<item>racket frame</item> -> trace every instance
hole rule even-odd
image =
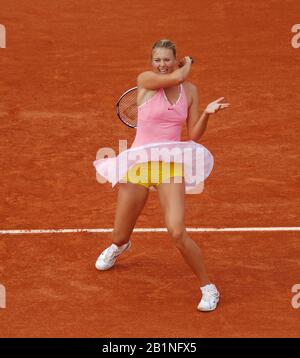
[[[123,97],[127,95],[128,93],[134,91],[135,89],[136,91],[138,87],[133,87],[129,89],[121,95],[117,102],[116,107],[116,113],[118,117],[122,122],[124,124],[131,128],[136,128],[136,124],[135,126],[128,123],[123,119],[122,119],[119,108],[119,104]]]

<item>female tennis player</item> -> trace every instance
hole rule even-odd
[[[178,62],[176,58],[176,45],[169,40],[159,40],[153,45],[151,55],[152,71],[145,71],[138,75],[137,80],[138,93],[137,98],[138,114],[136,134],[132,147],[115,158],[95,160],[94,165],[98,173],[112,182],[113,186],[118,183],[118,194],[117,205],[112,236],[112,244],[101,253],[96,262],[96,269],[101,270],[107,270],[114,266],[117,257],[130,248],[131,244],[130,238],[136,222],[146,202],[150,190],[157,191],[160,203],[162,208],[167,229],[175,244],[188,265],[199,280],[202,296],[197,308],[201,311],[213,311],[217,306],[220,295],[215,285],[211,283],[205,268],[200,248],[187,234],[184,219],[185,193],[200,193],[203,189],[203,182],[211,172],[213,165],[213,157],[207,149],[197,142],[205,131],[210,115],[227,108],[230,103],[222,103],[223,97],[211,102],[200,116],[198,109],[199,101],[197,87],[187,80],[192,64],[192,59],[188,55]],[[181,142],[181,130],[184,122],[186,122],[190,140]],[[117,179],[113,181],[107,173],[117,170]]]

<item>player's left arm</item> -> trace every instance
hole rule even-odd
[[[191,104],[189,108],[187,120],[187,126],[188,132],[190,139],[194,141],[198,141],[203,135],[206,129],[208,121],[210,114],[216,113],[218,111],[226,108],[231,104],[227,103],[220,103],[224,98],[224,96],[214,101],[207,105],[206,109],[200,114],[198,109],[199,103],[199,97],[197,87],[191,84],[190,88],[192,100]]]
[[[209,114],[205,112],[203,112],[201,116],[198,109],[199,105],[199,98],[197,86],[190,84],[190,90],[192,101],[188,111],[187,124],[188,134],[191,140],[196,141],[198,141],[204,133],[207,126],[207,123],[209,118]]]

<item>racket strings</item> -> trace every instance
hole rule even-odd
[[[118,110],[120,118],[126,123],[133,127],[136,127],[137,121],[138,110],[137,105],[137,92],[136,90],[132,90],[124,95],[120,100],[118,104]]]

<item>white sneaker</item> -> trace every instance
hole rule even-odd
[[[110,247],[106,248],[98,257],[95,265],[98,270],[107,270],[114,266],[115,260],[116,262],[117,257],[130,248],[131,244],[130,240],[129,242],[119,247],[113,243]]]
[[[197,309],[201,311],[211,311],[215,309],[216,309],[217,305],[218,304],[220,295],[215,285],[213,284],[209,284],[200,288],[202,292],[202,298],[199,304],[198,305]]]

